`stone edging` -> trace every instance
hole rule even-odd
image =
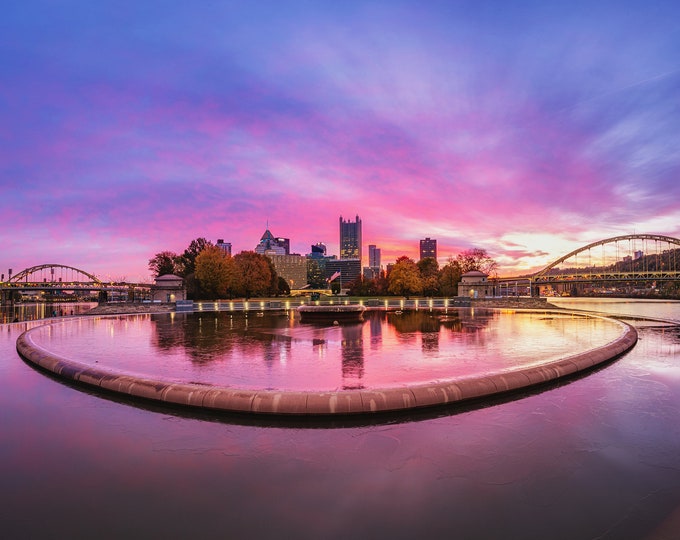
[[[594,316],[616,322],[624,330],[619,337],[603,346],[541,365],[483,375],[424,384],[369,390],[349,390],[318,392],[304,391],[249,390],[206,385],[166,382],[122,374],[112,370],[81,363],[56,355],[36,344],[30,334],[39,327],[25,331],[17,340],[17,351],[27,361],[66,379],[130,396],[185,406],[214,410],[244,413],[284,415],[341,415],[389,412],[456,403],[522,389],[568,376],[614,359],[631,349],[637,341],[638,335],[635,328],[625,323],[604,317]]]

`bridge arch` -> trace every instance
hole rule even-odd
[[[597,241],[577,249],[567,254],[553,262],[534,274],[532,278],[539,278],[544,276],[565,261],[582,253],[587,252],[593,248],[598,246],[602,246],[606,244],[613,244],[620,241],[631,240],[652,240],[658,242],[662,242],[674,245],[680,248],[680,239],[668,236],[647,234],[632,234],[613,237]]]
[[[11,277],[8,281],[10,283],[17,283],[24,279],[28,280],[29,276],[41,273],[43,270],[50,269],[50,273],[53,274],[55,269],[67,270],[86,277],[93,283],[101,285],[103,283],[96,276],[86,271],[70,266],[58,264],[44,264],[27,268]]]

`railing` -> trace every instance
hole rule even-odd
[[[428,298],[406,299],[402,298],[384,299],[346,300],[341,299],[310,301],[306,299],[258,300],[247,301],[243,300],[231,301],[222,300],[218,301],[176,301],[176,312],[205,312],[228,311],[237,312],[291,310],[303,305],[331,306],[336,305],[363,305],[369,308],[392,310],[400,310],[404,309],[411,310],[444,309],[451,307],[465,307],[470,306],[470,298],[458,297],[460,298]]]
[[[638,271],[636,272],[583,272],[564,274],[550,274],[534,277],[533,284],[537,285],[549,283],[578,282],[592,282],[637,281],[672,281],[680,279],[680,272],[674,271]]]

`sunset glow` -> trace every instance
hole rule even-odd
[[[338,217],[359,215],[363,222],[364,262],[369,243],[382,249],[383,265],[404,254],[417,258],[419,238],[437,238],[440,262],[470,247],[483,248],[500,263],[500,275],[515,275],[540,268],[572,250],[600,239],[637,232],[680,237],[680,32],[680,5],[670,2],[538,2],[213,2],[207,3],[25,1],[3,6],[0,22],[0,226],[3,232],[1,272],[47,263],[71,265],[104,277],[149,280],[148,259],[162,250],[182,252],[194,237],[231,242],[234,253],[254,248],[268,224],[274,235],[290,238],[292,252],[308,254],[312,243],[325,242],[331,254],[338,254]]]

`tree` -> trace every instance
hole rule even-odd
[[[373,291],[374,287],[372,287],[372,279],[365,279],[360,275],[354,280],[348,284],[348,294],[352,296],[366,296],[374,294]]]
[[[268,266],[270,274],[270,283],[269,287],[268,294],[273,296],[277,296],[280,294],[279,281],[279,277],[272,260],[268,256],[263,256]],[[288,286],[288,292],[290,289]]]
[[[241,279],[239,284],[238,293],[242,295],[247,299],[254,295],[264,295],[270,291],[272,283],[272,277],[268,260],[265,256],[258,254],[253,251],[244,251],[234,256],[234,261],[238,270]]]
[[[420,294],[423,289],[423,285],[418,268],[413,260],[405,256],[398,258],[394,266],[388,276],[388,292],[397,295],[409,296],[413,294]]]
[[[423,284],[423,294],[427,296],[433,296],[439,293],[439,266],[437,260],[431,257],[427,257],[418,261],[417,265]]]
[[[498,265],[495,260],[488,256],[486,250],[478,248],[472,248],[457,255],[456,259],[461,269],[461,273],[465,273],[474,270],[481,271],[489,275],[493,275],[497,272]]]
[[[322,289],[327,287],[326,279],[322,272],[320,267],[318,261],[311,259],[307,259],[307,282],[312,289]]]
[[[290,287],[288,283],[285,279],[284,277],[278,276],[278,287],[277,296],[278,294],[286,296],[290,295]]]
[[[238,281],[236,265],[233,259],[221,249],[215,246],[210,245],[205,247],[197,256],[195,262],[195,276],[198,281],[201,296],[212,299],[223,298],[231,294],[238,285]]]
[[[154,277],[158,277],[167,274],[177,274],[179,270],[178,268],[179,256],[175,253],[171,251],[162,251],[149,260],[148,267]]]
[[[214,245],[209,241],[202,237],[200,237],[191,241],[188,247],[179,258],[179,265],[182,277],[186,277],[195,272],[195,265],[196,259],[199,254],[205,247]]]
[[[447,264],[440,269],[438,278],[440,295],[441,294],[446,297],[457,296],[458,292],[458,284],[461,280],[462,273],[460,265],[456,259],[450,258]]]

